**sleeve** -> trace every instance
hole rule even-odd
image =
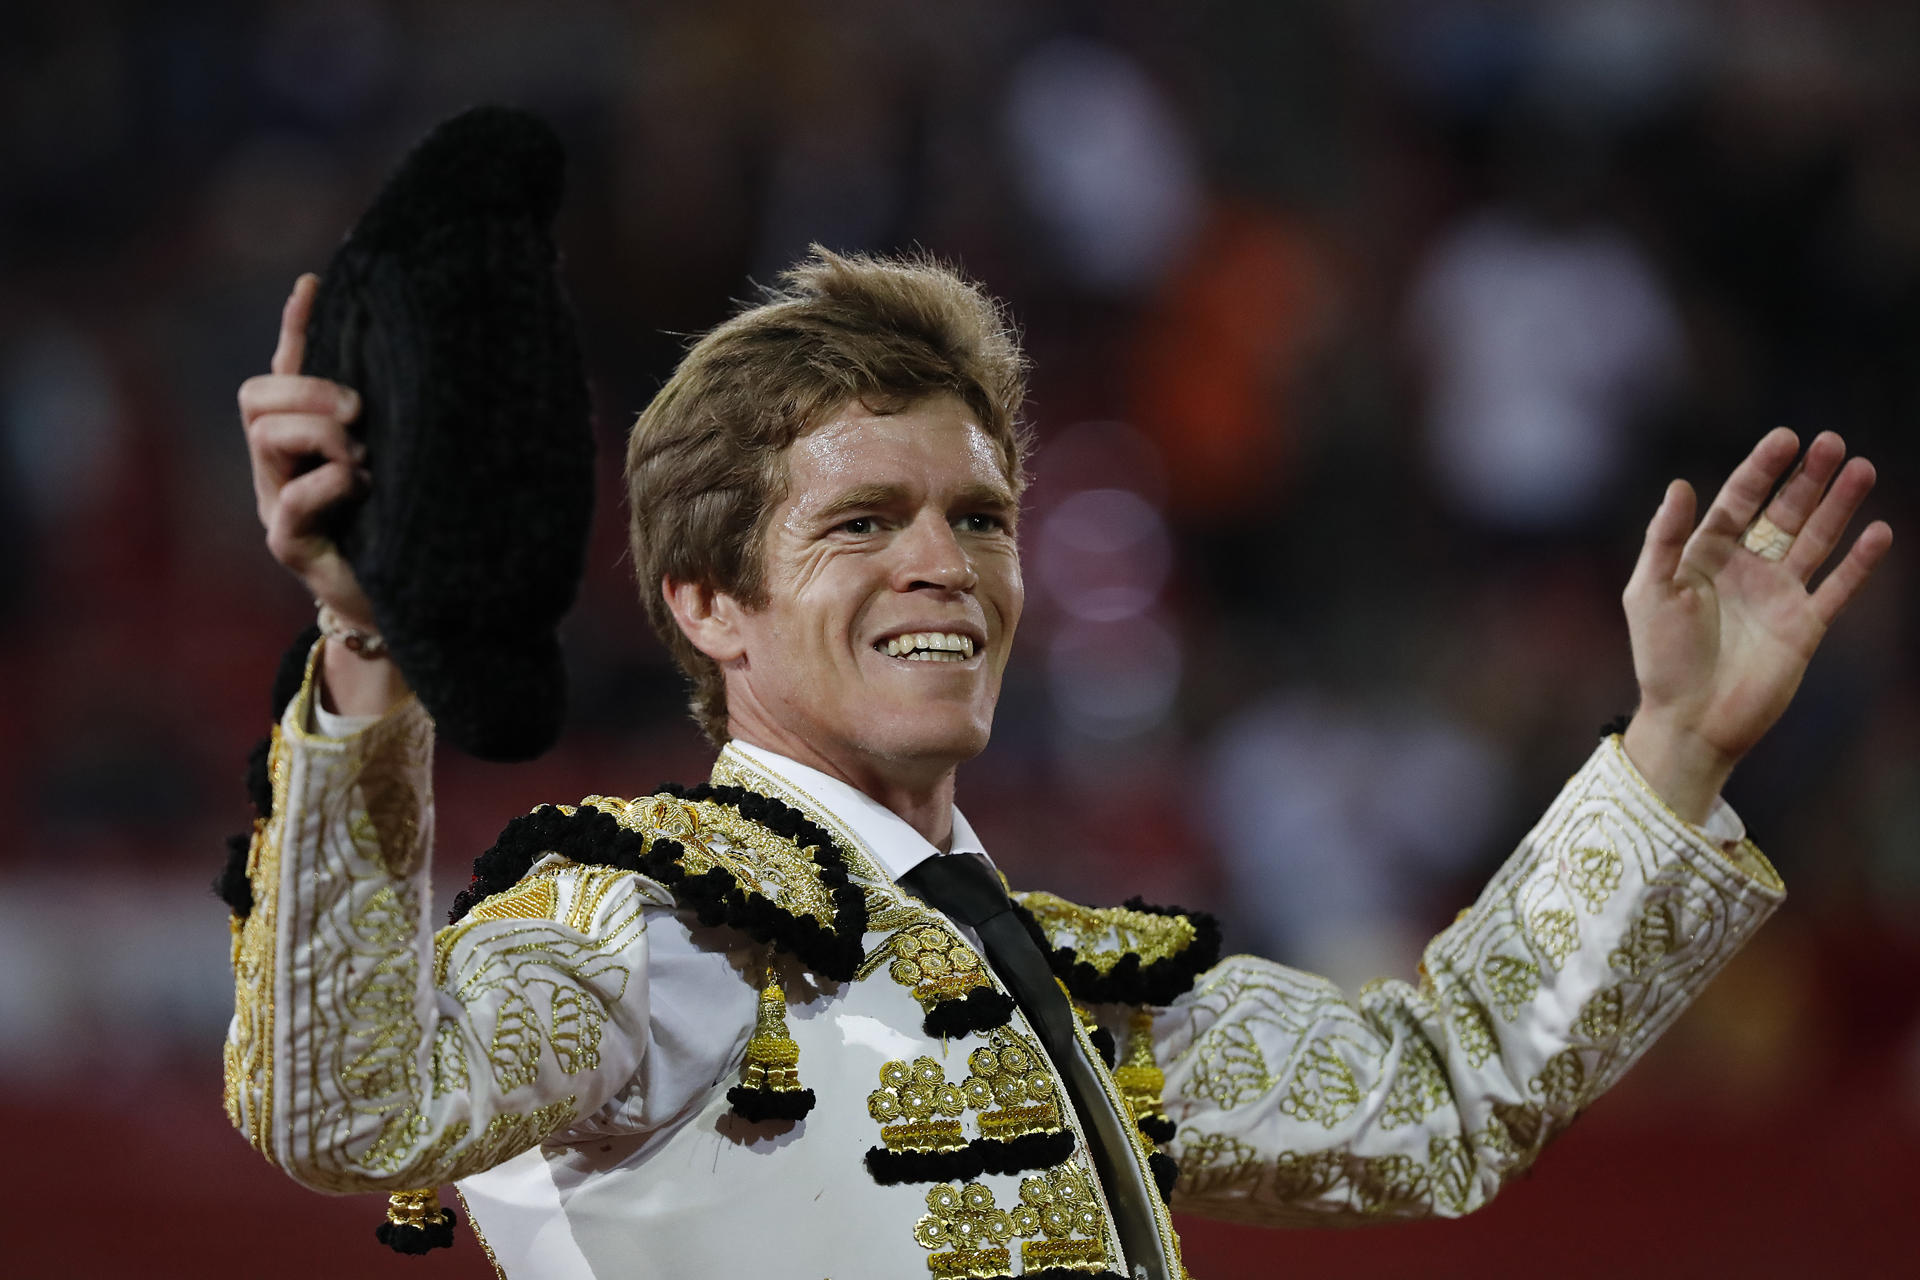
[[[257,827],[247,865],[255,904],[232,924],[236,1009],[225,1048],[226,1105],[231,1120],[263,1155],[315,1191],[344,1193],[432,1186],[479,1171],[529,1148],[603,1106],[635,1073],[649,1036],[647,909],[670,904],[658,886],[635,874],[547,859],[513,889],[479,904],[458,924],[435,935],[423,914],[430,900],[432,723],[412,698],[363,731],[338,740],[308,732],[314,686],[311,672],[271,739],[272,811]]]
[[[1784,898],[1781,882],[1762,854],[1745,840],[1724,845],[1676,817],[1644,782],[1614,737],[1603,743],[1470,908],[1427,946],[1417,987],[1397,980],[1372,983],[1352,1002],[1325,980],[1244,955],[1223,961],[1156,1021],[1157,1056],[1166,1064],[1166,1112],[1180,1126],[1171,1150],[1181,1166],[1175,1205],[1202,1215],[1263,1224],[1328,1224],[1463,1214],[1483,1204],[1583,1108],[1624,1073]]]

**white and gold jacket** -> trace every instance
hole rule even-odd
[[[428,923],[432,724],[413,701],[346,739],[312,734],[310,681],[276,728],[269,762],[272,802],[247,855],[253,907],[232,922],[237,1005],[225,1052],[228,1115],[261,1154],[315,1191],[409,1192],[457,1180],[471,1220],[501,1275],[548,1278],[738,1276],[833,1280],[913,1276],[1128,1275],[1084,1133],[1030,1027],[983,963],[971,935],[899,889],[851,824],[745,752],[723,751],[710,786],[628,800],[595,797],[518,818],[481,860],[448,928]],[[1043,894],[1015,894],[1044,935],[1093,1045],[1114,1036],[1119,1066],[1098,1073],[1120,1113],[1140,1121],[1133,1156],[1148,1184],[1177,1160],[1174,1206],[1208,1216],[1274,1224],[1456,1215],[1482,1204],[1627,1067],[1782,899],[1778,878],[1750,843],[1720,845],[1666,810],[1610,738],[1575,776],[1476,903],[1428,946],[1418,983],[1376,982],[1352,1002],[1327,981],[1244,955],[1213,964],[1205,917],[1133,908],[1086,909]],[[1163,1249],[1179,1268],[1171,1215],[1151,1196]]]

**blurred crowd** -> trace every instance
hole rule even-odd
[[[603,463],[590,571],[565,634],[574,695],[566,740],[542,763],[512,769],[441,757],[441,894],[504,821],[535,803],[700,776],[705,752],[625,575],[618,467],[625,431],[686,344],[815,242],[844,251],[925,248],[1008,300],[1033,360],[1034,487],[1022,530],[1031,602],[989,753],[962,773],[960,800],[1013,880],[1104,901],[1131,893],[1220,910],[1233,944],[1355,982],[1412,969],[1420,942],[1465,902],[1634,694],[1618,595],[1668,476],[1710,492],[1767,427],[1839,431],[1881,469],[1872,510],[1913,539],[1920,411],[1920,9],[1899,0],[1372,0],[904,4],[893,0],[279,0],[15,0],[0,17],[0,975],[0,1078],[175,1065],[206,1073],[228,1010],[222,909],[203,889],[247,812],[240,775],[265,726],[272,666],[311,608],[263,551],[232,395],[271,352],[280,302],[297,272],[316,269],[411,139],[466,104],[505,100],[543,113],[569,145],[565,272],[587,344]],[[1746,972],[1681,1035],[1713,1042],[1712,1077],[1774,1092],[1871,1073],[1920,1100],[1920,698],[1914,558],[1899,541],[1875,584],[1838,626],[1789,715],[1728,793],[1794,895]]]

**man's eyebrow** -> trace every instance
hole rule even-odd
[[[958,504],[962,506],[995,508],[1010,513],[1017,510],[1018,503],[1010,489],[1005,486],[981,482],[969,485],[958,496]]]
[[[820,508],[809,514],[813,520],[830,523],[839,516],[854,510],[885,508],[901,501],[904,491],[896,485],[876,484],[858,485],[840,493]],[[968,485],[956,495],[956,505],[971,508],[983,507],[1011,514],[1017,511],[1017,501],[1008,487],[981,482]]]
[[[822,507],[811,513],[815,520],[828,520],[855,509],[886,507],[898,501],[902,492],[897,486],[882,484],[862,484],[842,492]]]

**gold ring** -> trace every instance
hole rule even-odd
[[[1765,560],[1776,562],[1783,560],[1794,540],[1794,536],[1781,529],[1762,514],[1746,531],[1741,540],[1743,546]]]

